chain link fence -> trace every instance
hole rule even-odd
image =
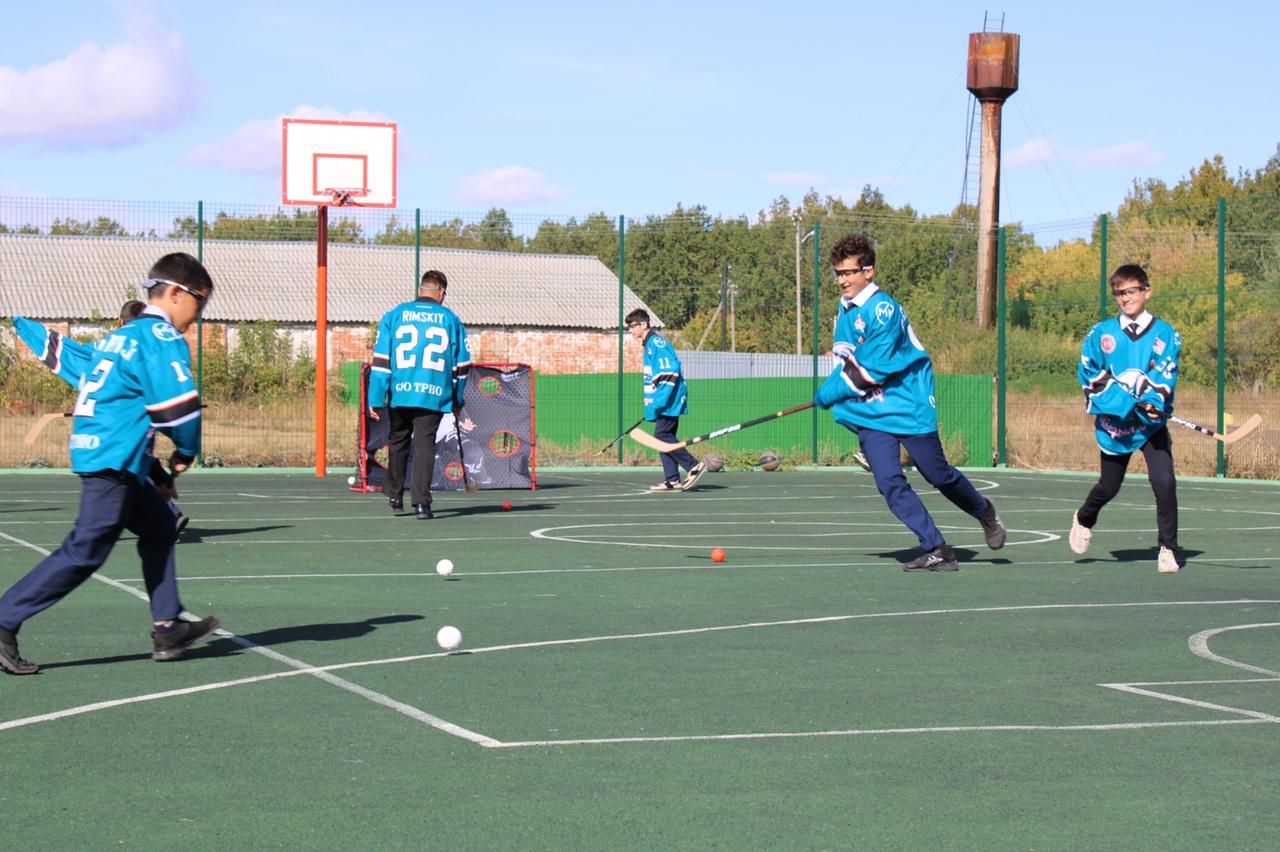
[[[697,434],[806,402],[825,375],[838,297],[826,255],[836,238],[860,231],[877,239],[877,283],[901,302],[936,365],[941,429],[949,456],[965,465],[1095,470],[1098,455],[1074,376],[1081,341],[1092,324],[1115,312],[1105,279],[1120,263],[1144,264],[1156,288],[1149,308],[1178,327],[1185,341],[1177,411],[1210,427],[1257,412],[1276,423],[1280,357],[1274,319],[1280,306],[1280,235],[1258,227],[1264,212],[1252,208],[1178,227],[1099,219],[1004,231],[1004,361],[996,330],[974,331],[977,230],[970,207],[936,218],[904,213],[865,197],[856,207],[808,196],[797,208],[782,200],[754,218],[722,218],[695,207],[663,215],[566,217],[345,207],[327,211],[326,464],[349,466],[354,459],[359,365],[370,353],[377,319],[395,303],[410,300],[421,272],[438,267],[451,278],[447,303],[468,324],[475,361],[534,366],[540,459],[543,464],[652,463],[652,454],[625,442],[602,456],[598,450],[641,416],[641,346],[619,330],[626,311],[644,305],[679,351],[690,388],[690,412],[681,422],[682,436]],[[218,287],[191,345],[206,403],[205,465],[296,466],[313,465],[316,452],[317,210],[206,202],[160,203],[0,198],[0,316],[27,315],[86,341],[104,336],[124,299],[136,298],[148,265],[163,253],[183,250],[203,259]],[[0,331],[0,467],[66,465],[66,423],[51,424],[29,445],[23,438],[39,415],[70,410],[72,391],[25,354],[4,323]],[[857,446],[854,436],[815,409],[743,432],[714,444],[738,466],[750,466],[762,450],[774,450],[789,464],[844,464]],[[1187,432],[1174,437],[1181,472],[1274,478],[1280,474],[1276,435],[1268,424],[1263,434],[1219,453],[1218,443]]]

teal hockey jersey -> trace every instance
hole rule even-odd
[[[831,409],[835,420],[851,429],[868,428],[897,435],[919,435],[938,431],[938,421],[931,359],[914,332],[903,307],[873,284],[867,286],[852,302],[844,304],[837,319],[832,352],[835,362],[833,371],[814,396],[814,403],[825,409]]]
[[[177,454],[192,459],[200,452],[201,428],[201,404],[192,374],[189,350],[185,340],[160,309],[149,305],[141,316],[92,345],[84,371],[79,379],[70,444],[71,469],[79,474],[108,470],[128,471],[143,482],[151,471],[153,459],[149,452],[156,429],[172,438]],[[66,340],[60,340],[62,358],[70,351]]]
[[[646,421],[655,421],[658,416],[677,417],[688,412],[687,391],[682,372],[682,366],[673,346],[660,334],[651,330],[645,338],[643,363],[644,379],[644,413]]]
[[[1143,313],[1137,330],[1130,328],[1131,321],[1123,315],[1105,320],[1095,325],[1084,340],[1077,376],[1084,393],[1087,413],[1095,415],[1095,436],[1101,451],[1115,455],[1131,453],[1141,448],[1152,435],[1165,427],[1168,415],[1172,414],[1182,340],[1179,333],[1169,323]]]
[[[436,411],[451,411],[463,406],[465,385],[471,362],[467,333],[461,321],[451,309],[428,299],[419,299],[397,305],[385,314],[380,322],[372,359],[366,403],[373,408],[386,407],[389,393],[391,407],[421,408]]]

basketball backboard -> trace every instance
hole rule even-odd
[[[282,124],[282,203],[286,205],[396,207],[396,178],[397,124],[285,118]]]

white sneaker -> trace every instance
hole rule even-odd
[[[680,482],[676,482],[662,481],[649,487],[649,492],[666,493],[674,493],[680,491]]]
[[[866,457],[863,452],[859,451],[854,454],[853,459],[854,463],[866,471],[871,473],[871,467]]]
[[[1175,552],[1171,549],[1167,547],[1161,547],[1159,551],[1157,569],[1159,573],[1178,573],[1179,567]]]
[[[1082,555],[1087,552],[1090,544],[1092,533],[1091,529],[1083,526],[1078,522],[1078,513],[1073,515],[1073,519],[1072,528],[1069,537],[1070,548],[1077,554]]]
[[[689,470],[685,479],[679,486],[681,491],[687,491],[693,488],[706,471],[706,465],[702,462],[698,462],[694,467]]]

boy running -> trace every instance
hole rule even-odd
[[[1096,324],[1085,339],[1077,375],[1084,392],[1087,413],[1095,415],[1095,435],[1100,451],[1100,477],[1073,518],[1069,542],[1074,553],[1086,554],[1101,509],[1118,494],[1133,452],[1142,450],[1156,504],[1158,543],[1157,571],[1161,573],[1178,573],[1178,508],[1170,434],[1165,423],[1172,412],[1182,338],[1176,329],[1144,309],[1152,293],[1148,275],[1141,266],[1129,264],[1118,267],[1109,282],[1120,309],[1119,316]]]
[[[832,348],[838,366],[814,396],[816,405],[831,410],[836,421],[856,433],[877,485],[891,512],[917,536],[922,555],[902,565],[905,572],[960,570],[954,552],[905,478],[900,459],[901,448],[906,448],[920,474],[956,506],[980,522],[987,545],[994,550],[1004,546],[1007,533],[992,502],[978,492],[966,477],[946,460],[939,437],[931,359],[916,336],[902,307],[874,283],[875,253],[871,239],[861,234],[844,237],[832,247],[829,258],[843,296]]]

